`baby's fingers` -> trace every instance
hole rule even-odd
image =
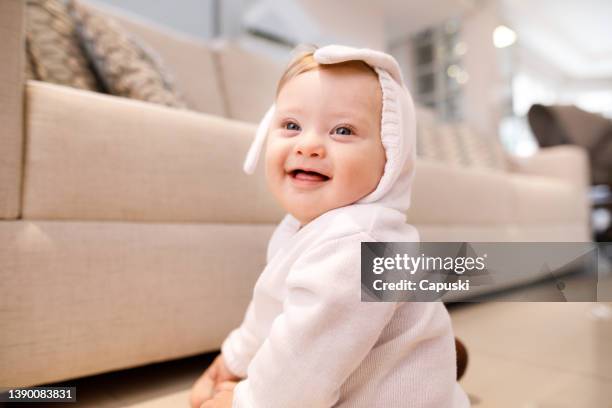
[[[226,382],[219,383],[215,388],[215,394],[216,392],[225,391],[233,391],[233,390],[237,384],[237,382],[229,381],[224,381]]]
[[[203,392],[206,396],[206,398],[210,398],[213,396],[213,392],[215,387],[215,383],[213,379],[209,376],[205,376],[202,381],[201,388]]]
[[[207,375],[203,375],[196,383],[193,387],[191,393],[190,399],[192,408],[199,408],[203,402],[213,398],[215,385],[214,381],[209,377]]]

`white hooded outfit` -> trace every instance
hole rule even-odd
[[[360,242],[420,241],[417,230],[406,222],[405,211],[409,208],[412,180],[414,175],[416,122],[412,100],[405,87],[397,63],[390,55],[377,51],[339,46],[326,46],[315,51],[314,59],[321,64],[332,64],[352,60],[362,60],[374,68],[378,75],[382,90],[381,138],[386,156],[385,172],[374,191],[354,204],[327,211],[301,228],[298,220],[289,213],[280,223],[269,242],[266,266],[255,285],[252,298],[241,326],[231,332],[221,346],[227,367],[235,374],[246,378],[234,388],[233,408],[403,407],[469,407],[469,400],[456,380],[456,359],[454,337],[448,312],[442,303],[361,302]],[[253,173],[275,109],[273,105],[261,122],[245,163],[245,172]]]

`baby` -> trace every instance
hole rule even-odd
[[[267,265],[258,280],[241,326],[230,333],[223,343],[221,353],[194,385],[191,395],[191,407],[315,408],[320,407],[468,407],[468,398],[456,381],[455,343],[449,316],[442,303],[361,302],[360,243],[370,241],[391,242],[420,240],[416,229],[406,223],[405,213],[409,206],[415,159],[415,120],[412,100],[404,85],[397,62],[388,54],[371,50],[337,46],[328,46],[296,56],[280,80],[275,102],[261,122],[245,163],[245,172],[253,173],[262,147],[266,144],[265,169],[269,189],[288,213],[276,229],[268,246]]]

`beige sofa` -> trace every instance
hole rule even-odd
[[[254,134],[255,124],[270,102],[282,65],[228,43],[212,46],[124,16],[120,18],[125,27],[155,48],[175,75],[180,89],[196,111],[185,111],[23,79],[24,49],[23,3],[18,0],[1,0],[0,5],[0,123],[0,363],[0,385],[21,386],[46,383],[216,350],[227,333],[240,322],[255,280],[263,267],[267,240],[283,213],[267,192],[261,168],[253,178],[242,174],[241,163]],[[581,241],[591,239],[585,190],[588,178],[586,156],[579,148],[566,146],[544,150],[529,160],[512,162],[512,173],[452,167],[438,162],[419,161],[410,222],[417,226],[424,241]]]

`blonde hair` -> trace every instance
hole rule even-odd
[[[293,56],[287,67],[279,80],[276,91],[277,98],[281,90],[286,84],[290,80],[303,73],[317,69],[332,69],[340,67],[350,67],[363,72],[372,73],[377,79],[378,77],[376,72],[371,66],[364,62],[359,60],[348,61],[335,64],[319,64],[314,58],[314,53],[318,47],[314,45],[303,44],[296,47],[293,52]]]

